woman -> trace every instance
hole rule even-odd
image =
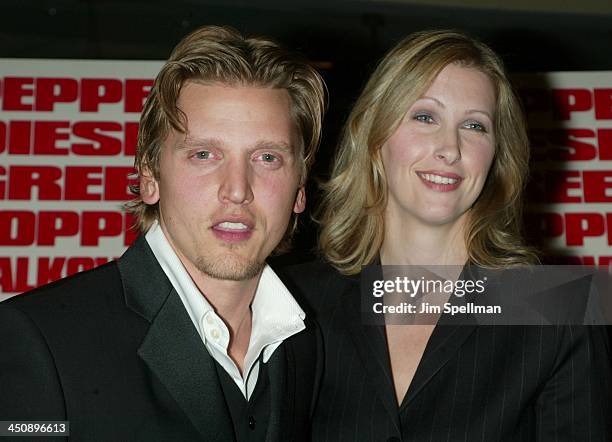
[[[322,327],[326,360],[312,436],[315,441],[388,441],[608,440],[609,358],[603,332],[577,327],[544,327],[400,325],[371,326],[363,323],[360,314],[360,271],[367,264],[463,266],[467,263],[495,269],[538,262],[533,252],[523,244],[520,233],[521,197],[527,172],[529,149],[522,112],[498,57],[487,46],[460,33],[446,31],[420,32],[401,42],[385,56],[369,80],[348,118],[330,180],[324,187],[320,243],[327,264],[313,264],[293,272],[296,289],[303,293]]]

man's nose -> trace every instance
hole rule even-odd
[[[434,150],[434,155],[435,159],[443,161],[449,165],[452,165],[461,159],[461,141],[459,133],[459,129],[449,127],[441,130]]]
[[[224,165],[223,175],[219,189],[219,200],[223,203],[231,203],[241,205],[250,203],[253,199],[253,194],[251,184],[251,177],[252,173],[250,169],[248,161],[240,159]]]

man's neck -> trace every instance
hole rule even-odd
[[[197,287],[228,327],[230,334],[230,341],[228,347],[228,354],[236,364],[243,375],[244,361],[249,346],[252,324],[251,305],[260,279],[261,273],[254,278],[243,281],[222,280],[213,278],[197,270],[187,269]]]
[[[246,316],[250,316],[250,306],[254,297],[259,281],[261,274],[254,278],[244,281],[236,281],[216,279],[198,272],[197,279],[189,272],[196,285],[221,318],[226,322],[232,334],[237,331],[237,326],[243,322]]]

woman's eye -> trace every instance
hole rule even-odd
[[[425,123],[433,123],[433,121],[434,121],[432,116],[428,114],[417,114],[414,116],[414,120]]]
[[[482,132],[487,132],[487,131],[484,125],[478,122],[470,121],[472,122],[469,122],[465,123],[464,127],[467,127],[465,128],[470,129]]]

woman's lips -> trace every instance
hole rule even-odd
[[[436,191],[443,192],[453,191],[458,188],[462,181],[462,178],[457,174],[446,172],[441,172],[425,171],[423,172],[417,172],[417,174],[426,187]]]

